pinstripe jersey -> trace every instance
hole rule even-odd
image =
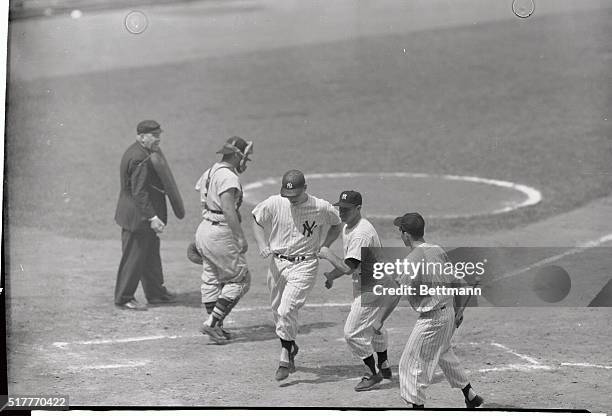
[[[314,255],[320,250],[322,231],[325,225],[339,225],[341,221],[337,211],[328,201],[309,195],[307,200],[303,203],[298,205],[291,205],[288,199],[278,195],[274,195],[261,202],[253,209],[252,213],[256,222],[266,228],[270,228],[269,244],[272,252],[288,256]]]
[[[416,312],[423,313],[438,309],[445,305],[453,305],[454,298],[452,295],[432,294],[421,295],[419,291],[421,285],[426,285],[429,287],[443,286],[450,287],[454,282],[453,277],[443,273],[439,273],[432,266],[427,273],[420,273],[413,279],[406,277],[402,277],[402,284],[408,284],[416,288],[416,294],[408,297],[410,304]],[[417,246],[407,257],[410,262],[429,264],[440,264],[444,269],[444,265],[450,261],[444,249],[438,245],[424,242]]]
[[[343,227],[342,236],[344,255],[345,260],[351,258],[360,261],[359,265],[354,271],[352,276],[353,286],[353,296],[356,297],[360,295],[361,291],[361,249],[363,247],[381,247],[381,243],[378,235],[372,224],[366,218],[361,218],[356,225],[349,229],[346,223]]]
[[[200,198],[202,206],[202,217],[212,221],[217,221],[221,222],[225,220],[225,215],[212,212],[209,210],[222,211],[220,195],[225,192],[231,189],[235,189],[236,207],[237,211],[242,203],[242,187],[239,180],[239,177],[232,165],[222,162],[218,162],[204,172],[195,185],[195,189],[200,192]]]

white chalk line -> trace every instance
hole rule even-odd
[[[150,360],[145,360],[143,361],[131,361],[126,363],[110,364],[93,365],[75,366],[69,366],[67,369],[71,371],[92,370],[105,370],[110,369],[129,368],[140,367],[145,366],[150,363]]]
[[[561,363],[560,366],[582,367],[587,368],[591,368],[606,369],[611,370],[612,366],[587,363],[571,363],[567,362],[565,363]]]
[[[525,267],[514,270],[490,281],[493,282],[514,277],[525,273],[533,269],[541,267],[559,260],[565,257],[580,253],[589,249],[597,247],[607,242],[612,241],[612,234],[608,234],[595,240],[591,240],[581,244],[577,247],[571,249],[556,255],[545,258]]]
[[[528,362],[533,365],[540,365],[540,362],[534,358],[529,356],[525,354],[521,354],[502,344],[494,342],[491,342],[490,345],[500,348],[509,353],[527,361]]]
[[[158,335],[156,336],[132,337],[128,338],[118,339],[100,339],[80,341],[68,342],[54,342],[52,345],[59,348],[64,348],[70,345],[95,345],[112,344],[123,343],[138,342],[154,340],[165,339],[170,339],[183,338],[179,335]]]
[[[521,208],[534,205],[542,201],[542,195],[540,191],[532,187],[525,185],[507,181],[471,176],[421,173],[399,172],[333,172],[331,173],[314,173],[304,175],[308,179],[343,178],[368,177],[374,177],[382,179],[386,177],[420,179],[428,178],[467,182],[478,183],[511,189],[522,193],[526,196],[524,200],[507,203],[504,207],[493,210],[487,213],[479,213],[475,215],[482,215],[484,214],[493,215],[510,212]],[[253,199],[248,191],[260,188],[267,185],[280,185],[279,178],[267,178],[262,180],[256,181],[248,184],[243,187],[245,201],[254,204],[260,202]],[[429,218],[451,219],[462,218],[469,218],[475,216],[474,214],[446,214],[442,215],[428,215]],[[384,214],[371,214],[370,218],[391,219],[396,217],[396,215]]]

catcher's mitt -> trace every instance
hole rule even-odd
[[[202,265],[203,263],[202,257],[197,248],[194,242],[190,243],[187,249],[187,257],[191,262]]]

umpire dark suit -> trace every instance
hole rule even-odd
[[[151,227],[150,219],[156,216],[165,224],[167,223],[167,209],[163,185],[153,167],[149,156],[151,151],[137,140],[125,151],[120,164],[121,189],[115,215],[116,223],[122,227],[122,256],[117,275],[115,290],[115,304],[133,309],[130,305],[136,304],[134,294],[140,280],[147,300],[152,303],[170,295],[164,286],[160,250],[160,240]],[[138,134],[154,132],[158,137],[162,130],[155,121],[140,122],[137,128]]]

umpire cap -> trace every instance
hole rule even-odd
[[[161,133],[163,131],[161,128],[160,124],[154,120],[144,120],[137,124],[137,135],[159,132]]]

